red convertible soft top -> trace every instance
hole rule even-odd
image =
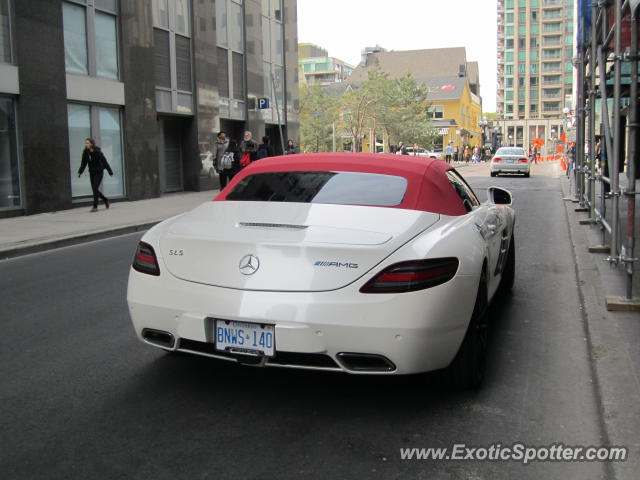
[[[271,172],[296,171],[323,171],[372,173],[405,177],[408,182],[406,193],[401,204],[391,208],[397,208],[424,211],[453,216],[466,215],[467,211],[445,173],[453,167],[442,160],[414,156],[362,153],[314,153],[312,154],[300,154],[266,158],[254,162],[240,171],[226,187],[215,197],[214,201],[225,201],[226,197],[242,179],[250,175]]]

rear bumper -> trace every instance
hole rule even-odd
[[[359,284],[330,292],[304,292],[300,293],[247,291],[208,286],[179,280],[169,275],[154,277],[131,270],[129,279],[128,296],[129,310],[136,333],[141,340],[158,347],[235,361],[239,357],[215,350],[213,330],[215,319],[234,320],[274,324],[276,357],[262,362],[263,365],[310,369],[343,371],[351,373],[404,374],[425,372],[446,367],[452,360],[460,345],[472,313],[478,281],[478,276],[459,275],[447,283],[431,289],[406,294],[359,294]],[[345,353],[372,355],[386,360],[394,367],[375,371],[356,369],[352,360],[340,355]],[[143,328],[169,333],[176,340],[170,348],[143,339]]]
[[[489,170],[493,173],[526,173],[530,172],[530,167],[529,163],[514,163],[512,164],[500,162],[492,162]]]

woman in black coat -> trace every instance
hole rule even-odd
[[[82,154],[82,159],[80,168],[78,172],[78,177],[80,177],[88,165],[89,170],[91,185],[93,193],[93,207],[90,211],[95,213],[98,209],[98,203],[100,197],[103,201],[107,210],[110,206],[108,198],[103,195],[99,188],[102,181],[105,168],[112,177],[113,172],[100,148],[97,146],[92,138],[87,138],[85,141],[85,147]]]

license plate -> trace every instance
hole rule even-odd
[[[224,320],[216,320],[215,325],[215,349],[224,351],[257,355],[263,355],[271,357],[275,355],[275,338],[274,325],[261,324],[255,323]]]
[[[509,163],[514,163],[514,159],[507,159],[506,162]]]

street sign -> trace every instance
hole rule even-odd
[[[258,103],[258,109],[268,109],[269,107],[269,98],[267,97],[260,97],[257,99]]]

